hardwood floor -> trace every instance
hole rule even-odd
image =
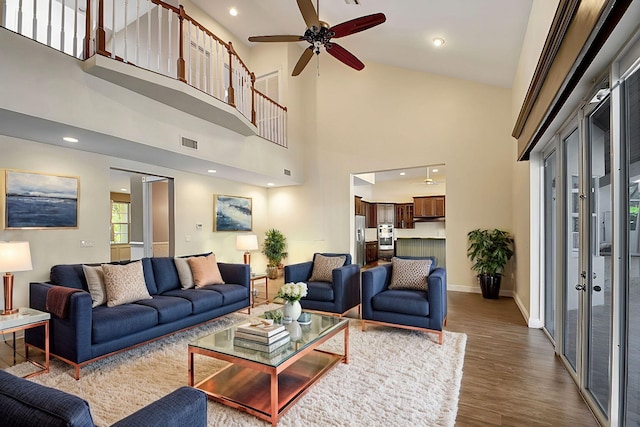
[[[554,354],[550,343],[541,330],[527,328],[523,318],[512,299],[485,300],[478,294],[449,292],[448,299],[449,304],[447,330],[467,333],[466,353],[456,426],[567,426],[596,427],[598,424],[581,397],[574,382]],[[12,355],[10,347],[0,342],[0,369],[12,365]],[[269,282],[269,294],[272,299],[282,282],[282,278]],[[23,352],[21,339],[18,343],[19,353]],[[355,311],[348,316],[357,317]],[[18,356],[18,364],[23,359]]]

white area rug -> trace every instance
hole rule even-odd
[[[350,363],[338,365],[310,389],[306,395],[292,407],[280,421],[280,426],[387,426],[410,425],[433,426],[454,426],[456,417],[466,341],[466,334],[446,332],[443,346],[436,344],[434,335],[402,329],[372,326],[362,333],[359,319],[350,319]],[[100,426],[109,425],[153,401],[188,383],[187,362],[187,344],[199,337],[246,319],[248,315],[232,314],[212,323],[99,361],[82,368],[80,381],[75,381],[72,367],[52,358],[51,373],[33,377],[33,381],[78,395],[89,402],[95,423]],[[245,413],[209,400],[208,409],[208,426],[264,426],[269,424]],[[195,369],[197,382],[225,364],[206,357],[196,356]],[[32,365],[24,363],[7,369],[12,373],[21,375],[32,370]],[[342,347],[342,333],[328,343]],[[270,305],[253,311],[252,315],[280,306]]]

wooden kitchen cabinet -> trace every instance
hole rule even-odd
[[[396,204],[395,215],[395,228],[410,229],[415,228],[414,217],[414,203],[404,203],[402,204]]]
[[[354,197],[355,215],[363,215],[365,214],[363,208],[362,201],[362,197],[360,196],[356,196]]]
[[[363,202],[366,203],[365,218],[366,228],[376,228],[377,226],[377,205],[374,203]]]
[[[378,224],[395,224],[395,205],[392,203],[377,203],[377,221],[376,228]]]
[[[445,196],[426,196],[422,197],[414,197],[414,209],[413,216],[417,218],[436,218],[445,216]]]
[[[365,263],[368,264],[377,261],[378,257],[378,245],[377,241],[369,241],[371,242],[366,242],[365,249]]]

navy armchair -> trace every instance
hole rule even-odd
[[[356,264],[351,264],[352,258],[350,254],[323,253],[315,253],[312,261],[284,266],[284,283],[295,282],[306,282],[308,289],[308,295],[300,300],[303,309],[317,311],[342,316],[356,306],[359,310],[360,298],[360,266]],[[344,257],[344,263],[328,272],[322,280],[315,280],[320,269],[326,261],[332,262],[334,257]]]
[[[445,268],[437,268],[435,258],[396,257],[401,260],[432,260],[427,280],[427,290],[407,289],[390,289],[393,270],[393,263],[385,264],[362,272],[362,330],[365,331],[367,323],[410,329],[421,330],[437,334],[439,344],[443,343],[443,327],[446,323],[447,309],[447,296],[446,273]]]
[[[0,424],[9,427],[54,426],[77,427],[94,427],[88,403],[80,397],[15,376],[0,369],[0,420]],[[189,387],[181,387],[171,393],[117,422],[113,427],[207,427],[207,397],[202,391]]]

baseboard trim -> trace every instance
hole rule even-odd
[[[533,328],[538,329],[542,328],[544,326],[544,322],[539,318],[532,318],[529,312],[517,294],[514,296],[514,300],[526,323],[529,328]]]
[[[452,291],[470,293],[477,293],[477,294],[481,293],[479,286],[467,286],[463,285],[447,284],[447,290]],[[499,295],[503,297],[513,297],[514,294],[512,290],[504,290],[502,288]]]

